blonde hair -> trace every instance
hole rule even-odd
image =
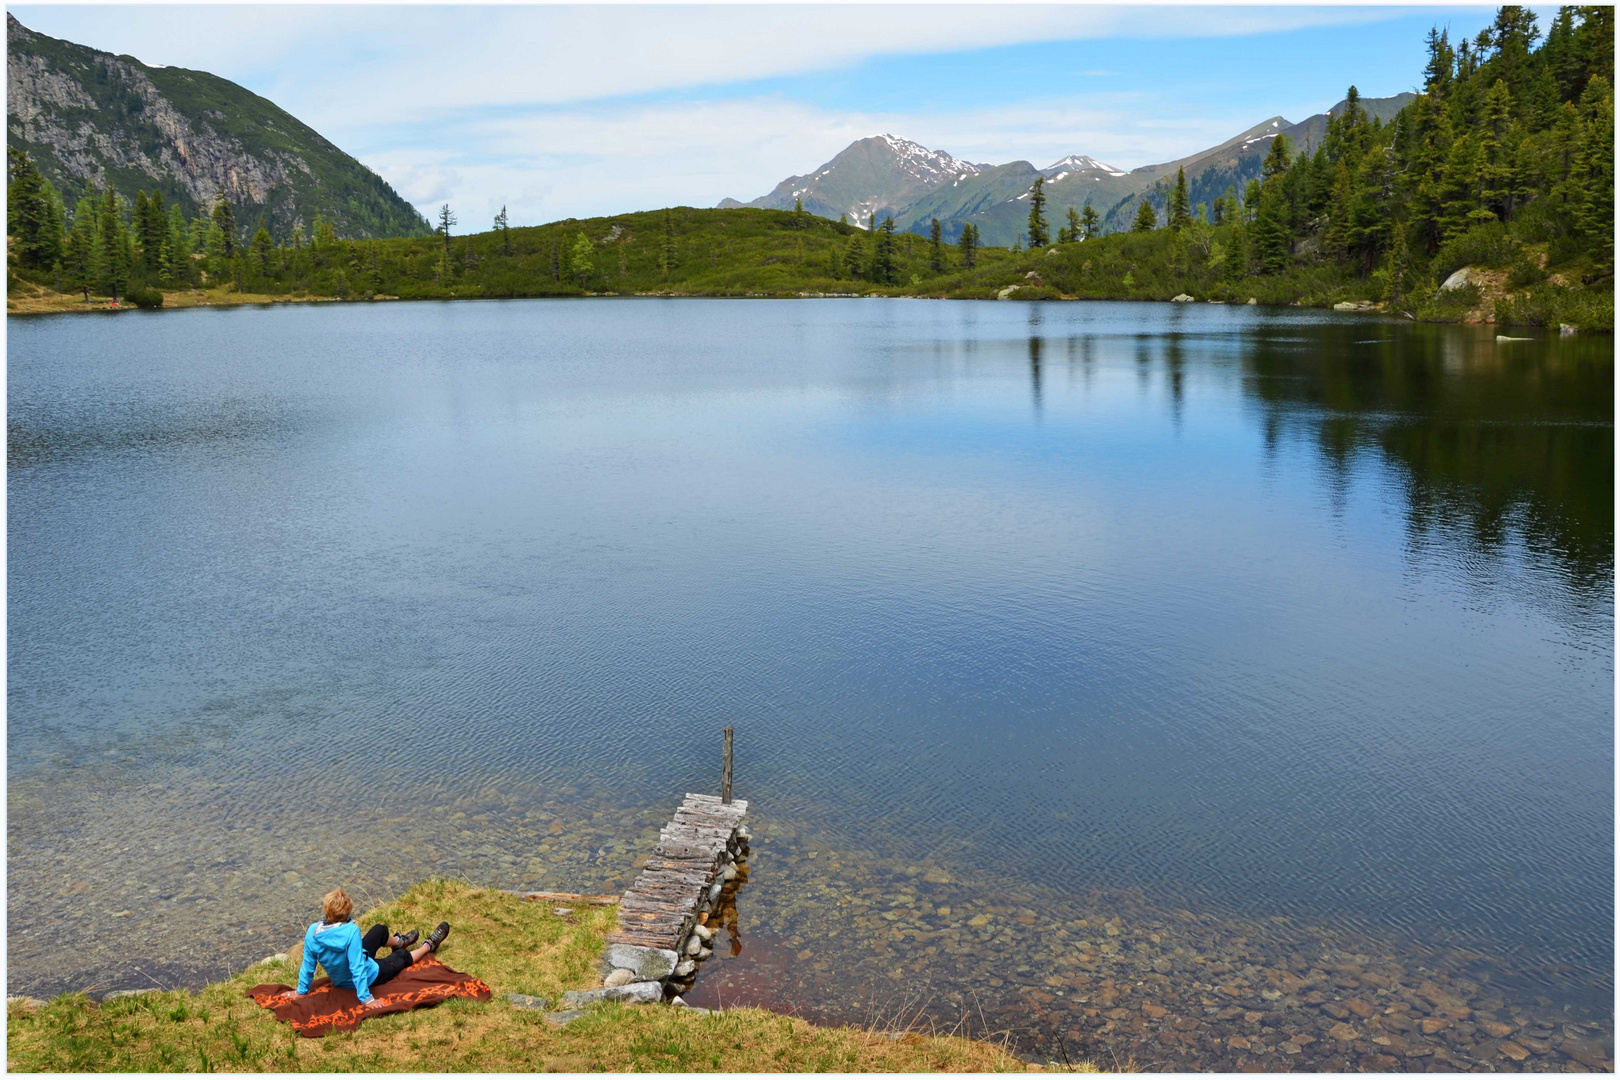
[[[353,908],[353,902],[341,886],[326,894],[323,898],[323,920],[327,923],[335,923],[345,920],[351,915]]]

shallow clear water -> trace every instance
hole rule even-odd
[[[1052,984],[1054,938],[1124,918],[1125,939],[1188,914],[1186,949],[1308,932],[1350,955],[1383,955],[1473,984],[1609,1029],[1613,944],[1613,339],[1495,340],[1492,328],[1423,327],[1364,317],[1198,305],[599,300],[308,307],[8,320],[8,914],[11,993],[198,980],[273,952],[337,880],[377,897],[431,872],[507,887],[620,888],[682,792],[716,788],[720,726],[737,727],[738,787],[757,826],[751,879],[739,902],[745,946],[698,985],[828,1019],[870,1019],[890,1000],[945,1016],[970,993],[1045,1054],[1053,1036],[1029,1017],[1069,1006],[1087,1050],[1154,1033],[1086,1030],[1083,984]]]

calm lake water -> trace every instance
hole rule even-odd
[[[1146,1067],[1440,1067],[1559,1068],[1612,1054],[1614,878],[1613,339],[1494,340],[1494,328],[1426,327],[1369,317],[1200,305],[592,300],[294,307],[8,320],[8,991],[30,993],[201,982],[288,946],[336,882],[375,900],[433,872],[510,888],[621,889],[682,792],[717,790],[721,726],[737,728],[737,794],[750,800],[757,839],[734,940],[698,981],[703,1003],[753,1001],[829,1021],[926,1021],[1011,1032],[1031,1055],[1130,1056]],[[1376,1008],[1354,1040],[1326,1033],[1357,994]],[[1488,1017],[1533,1043],[1522,1066],[1497,1052]]]

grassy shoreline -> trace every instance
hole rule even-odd
[[[946,1035],[824,1027],[752,1007],[711,1013],[669,1007],[606,1005],[559,1029],[535,1011],[517,1008],[504,999],[511,992],[554,998],[564,990],[600,985],[595,962],[618,908],[581,905],[563,917],[552,906],[439,878],[417,885],[358,920],[427,928],[446,918],[456,926],[443,960],[488,982],[496,996],[487,1003],[453,999],[437,1007],[369,1019],[356,1032],[302,1039],[245,995],[254,984],[297,982],[294,959],[268,960],[198,991],[168,990],[96,1003],[81,993],[64,995],[39,1007],[23,1001],[7,1002],[8,1071],[675,1071],[688,1072],[861,1071],[1028,1071],[1036,1069],[996,1042]]]

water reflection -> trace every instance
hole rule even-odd
[[[1569,601],[1584,605],[1612,580],[1614,568],[1613,377],[1612,345],[1608,340],[1540,338],[1532,342],[1496,343],[1490,330],[1379,324],[1345,331],[1319,348],[1301,349],[1297,340],[1260,335],[1245,356],[1246,388],[1260,404],[1267,448],[1285,431],[1312,439],[1329,478],[1334,507],[1342,509],[1357,458],[1373,453],[1400,471],[1413,547],[1432,550],[1437,532],[1482,555],[1499,556],[1507,545],[1520,543],[1562,568]]]

